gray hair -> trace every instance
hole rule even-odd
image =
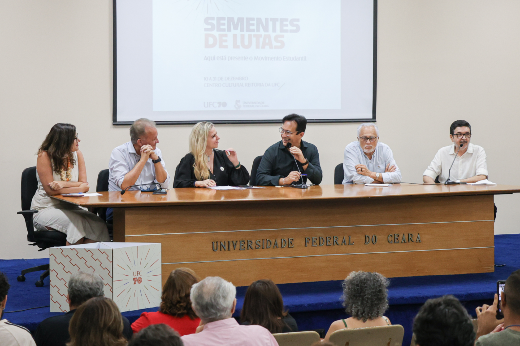
[[[364,127],[374,127],[376,131],[377,136],[379,137],[379,131],[377,125],[374,123],[362,123],[357,129],[357,137],[361,136],[360,135],[361,129]]]
[[[80,271],[72,274],[69,280],[68,287],[68,294],[71,307],[72,306],[78,307],[80,305],[91,298],[96,297],[104,297],[104,285],[103,281],[100,276],[96,274]]]
[[[389,284],[389,280],[382,275],[378,273],[365,272],[361,271],[356,272],[354,271],[343,281],[343,298],[346,313],[359,320],[364,322],[383,316],[384,312],[388,309],[388,293],[387,288]]]
[[[138,139],[144,135],[146,131],[146,128],[149,127],[156,128],[156,123],[153,121],[145,118],[142,118],[138,119],[131,125],[130,130],[130,135],[132,144],[136,144]]]
[[[194,310],[204,323],[216,321],[231,317],[231,311],[236,294],[236,289],[233,284],[219,277],[206,277],[206,278],[192,286],[190,297],[192,304]]]

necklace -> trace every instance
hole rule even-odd
[[[504,330],[509,328],[512,327],[520,327],[520,325],[516,324],[518,325],[513,325],[515,324],[511,325],[510,325],[504,328]]]

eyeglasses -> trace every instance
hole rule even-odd
[[[379,138],[378,137],[370,136],[372,137],[361,136],[363,137],[358,137],[358,139],[363,141],[366,142],[370,141],[371,142],[372,142]]]
[[[455,133],[454,136],[458,138],[460,138],[465,137],[469,139],[470,137],[471,139],[471,134],[469,133],[463,133],[465,134],[459,133]]]
[[[74,139],[74,140],[78,140],[79,139],[78,135],[79,136],[77,132],[76,135]]]
[[[294,133],[290,131],[286,130],[285,130],[281,127],[280,126],[279,131],[281,134],[285,133],[287,135],[293,135]]]

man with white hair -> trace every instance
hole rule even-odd
[[[239,325],[232,315],[235,311],[236,305],[236,289],[233,284],[219,277],[208,277],[192,286],[190,296],[193,310],[201,319],[201,324],[195,334],[185,335],[181,337],[185,346],[214,346],[218,345],[237,346],[278,346],[278,344],[272,335],[266,328],[256,325]]]
[[[389,146],[379,141],[379,132],[377,126],[373,123],[362,123],[357,130],[357,137],[358,141],[354,141],[346,146],[344,154],[344,161],[343,165],[344,175],[343,184],[348,183],[364,184],[369,183],[401,183],[401,173],[393,157],[393,153]]]
[[[68,284],[68,291],[67,300],[70,311],[64,314],[48,318],[41,322],[38,327],[35,336],[36,346],[64,346],[70,341],[69,328],[69,323],[78,307],[91,298],[104,296],[104,283],[100,276],[96,274],[79,271],[71,275]],[[122,316],[123,320],[123,334],[127,340],[130,340],[133,334],[129,321],[126,317]]]

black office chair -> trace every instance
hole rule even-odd
[[[96,188],[96,192],[108,191],[109,181],[109,169],[105,169],[100,171],[98,175]],[[107,220],[106,218],[107,208],[97,208],[97,215],[106,222],[109,234],[111,241],[113,238],[113,220]]]
[[[46,231],[34,231],[33,220],[33,215],[39,211],[34,210],[30,210],[32,199],[37,189],[36,167],[30,167],[23,170],[21,181],[21,198],[22,210],[17,213],[24,216],[28,234],[26,239],[33,244],[30,245],[39,247],[39,252],[50,247],[66,245],[66,234],[61,232],[52,230]],[[34,284],[38,287],[42,287],[44,278],[50,275],[49,264],[47,264],[22,270],[21,275],[17,277],[17,280],[21,282],[25,281],[25,274],[43,270],[46,271],[41,275],[39,280]]]
[[[344,177],[343,163],[339,163],[335,168],[334,173],[334,184],[342,184]]]
[[[249,185],[251,186],[255,186],[256,184],[256,178],[257,170],[263,156],[258,156],[254,159],[251,171],[251,173]]]

